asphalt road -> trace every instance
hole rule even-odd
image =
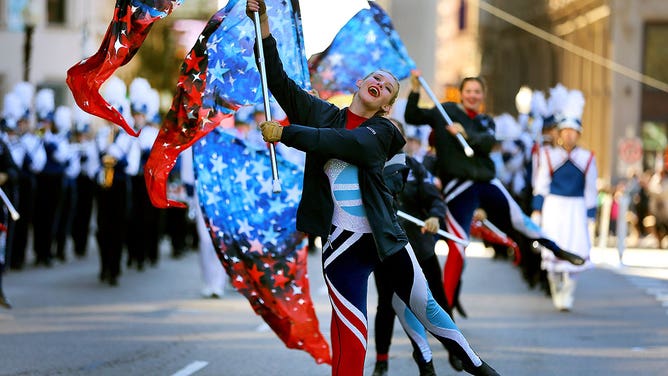
[[[229,288],[222,299],[204,299],[199,296],[200,276],[194,251],[181,260],[171,260],[164,248],[163,256],[157,267],[143,271],[125,270],[116,288],[97,282],[98,262],[94,254],[83,260],[73,260],[50,269],[34,268],[6,274],[4,282],[5,292],[15,307],[11,310],[0,310],[0,375],[228,375],[232,376],[255,375],[330,375],[330,366],[316,364],[306,352],[287,348],[251,309],[245,298]],[[597,268],[583,274],[579,281],[574,310],[569,313],[557,312],[541,291],[528,289],[516,268],[506,261],[494,261],[479,247],[471,251],[465,271],[462,298],[469,315],[468,320],[455,316],[458,325],[479,355],[504,375],[583,375],[636,375],[651,376],[668,375],[668,269],[599,264]],[[309,257],[311,292],[320,322],[321,331],[328,339],[330,309],[321,274],[319,254]],[[418,375],[412,360],[410,344],[397,323],[390,359],[390,375]],[[460,375],[449,367],[446,353],[436,341],[432,341],[438,375]],[[365,376],[373,370],[374,344],[370,341]],[[370,316],[375,312],[375,293],[372,285],[369,297]]]

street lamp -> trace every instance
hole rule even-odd
[[[518,120],[524,130],[528,125],[529,114],[531,110],[531,104],[533,92],[529,87],[524,85],[519,90],[515,97],[515,102],[518,113],[519,113]]]
[[[30,74],[30,68],[32,49],[32,43],[35,26],[42,22],[43,16],[44,15],[43,2],[34,0],[30,0],[23,10],[24,28],[25,37],[24,38],[24,58],[23,77],[23,81],[29,82]]]

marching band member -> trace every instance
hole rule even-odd
[[[74,112],[74,122],[73,141],[72,145],[79,160],[80,167],[78,176],[76,178],[76,188],[77,196],[71,228],[71,233],[74,245],[74,253],[76,258],[82,258],[86,256],[89,236],[93,204],[97,187],[96,181],[96,177],[101,167],[98,153],[93,133],[90,126],[91,120],[91,116],[77,106]]]
[[[154,207],[150,201],[146,187],[144,175],[144,168],[154,142],[158,134],[158,129],[152,121],[158,115],[159,107],[159,95],[144,78],[135,78],[130,85],[130,93],[131,110],[134,122],[134,129],[140,133],[137,140],[140,151],[140,159],[137,173],[130,177],[132,182],[131,215],[129,224],[127,241],[128,251],[127,266],[135,266],[139,271],[143,270],[145,261],[149,261],[151,265],[156,265],[159,257],[158,247],[159,241],[159,228],[161,209]]]
[[[535,182],[533,206],[536,214],[540,214],[542,221],[541,225],[547,235],[552,237],[560,246],[572,250],[587,261],[582,265],[575,265],[558,259],[550,252],[543,250],[541,267],[547,271],[552,298],[555,307],[562,311],[570,311],[573,305],[577,274],[592,267],[589,257],[591,246],[588,223],[595,219],[597,191],[596,187],[597,169],[594,154],[590,151],[577,145],[582,130],[581,119],[585,99],[579,90],[570,90],[563,99],[560,108],[555,113],[559,131],[556,147],[542,149]]]
[[[52,266],[52,246],[55,236],[56,229],[61,219],[63,196],[63,189],[64,173],[68,157],[68,146],[66,141],[57,134],[54,123],[55,101],[53,89],[44,88],[38,91],[35,97],[35,106],[37,118],[37,132],[42,138],[47,159],[43,169],[37,176],[37,186],[35,198],[36,211],[33,222],[33,245],[36,255],[35,265]]]
[[[5,99],[11,95],[15,96],[15,105],[18,112],[16,123],[7,128],[7,141],[15,163],[20,168],[18,183],[18,200],[17,209],[21,215],[15,225],[11,247],[10,268],[17,270],[23,269],[25,263],[29,229],[32,224],[35,205],[35,197],[37,184],[36,179],[37,174],[43,169],[46,162],[46,153],[42,140],[32,130],[31,111],[34,94],[34,86],[26,82],[19,82]],[[5,110],[9,108],[6,103]]]
[[[79,154],[70,141],[72,125],[72,111],[69,107],[63,106],[59,106],[56,110],[54,116],[55,134],[62,144],[66,145],[67,153],[63,178],[61,210],[60,221],[55,226],[56,258],[62,262],[66,261],[66,249],[67,239],[71,231],[71,226],[75,210],[78,193],[76,189],[76,181],[81,169]]]
[[[97,239],[100,253],[101,267],[99,276],[100,282],[105,282],[112,286],[117,286],[121,270],[121,257],[126,234],[129,212],[129,201],[131,193],[131,183],[130,176],[136,174],[139,167],[139,148],[136,140],[125,132],[117,125],[109,123],[98,132],[96,139],[102,168],[98,176],[99,188],[97,198],[97,222],[98,226]],[[126,85],[120,78],[112,77],[108,81],[105,87],[105,99],[130,121],[130,104],[126,97]]]

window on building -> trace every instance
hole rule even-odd
[[[666,64],[668,61],[668,49],[665,48],[668,37],[668,23],[648,23],[645,28],[644,59],[644,73],[663,82],[668,82],[668,70],[666,70]]]
[[[50,24],[64,24],[66,20],[65,14],[66,4],[66,0],[47,0],[47,22]]]
[[[642,94],[641,121],[642,125],[644,157],[643,163],[646,168],[661,169],[663,162],[664,152],[668,146],[668,109],[665,105],[668,101],[668,93],[643,84]],[[668,38],[668,23],[647,23],[645,27],[643,61],[643,74],[663,82],[668,82],[668,72],[665,68],[668,61],[668,49],[664,46]]]

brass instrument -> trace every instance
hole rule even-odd
[[[114,157],[108,154],[106,154],[102,157],[103,177],[100,183],[103,188],[110,188],[113,183],[115,168],[117,161]],[[115,135],[115,127],[112,126],[109,133],[108,140],[109,143],[108,146],[112,145],[114,143]]]

